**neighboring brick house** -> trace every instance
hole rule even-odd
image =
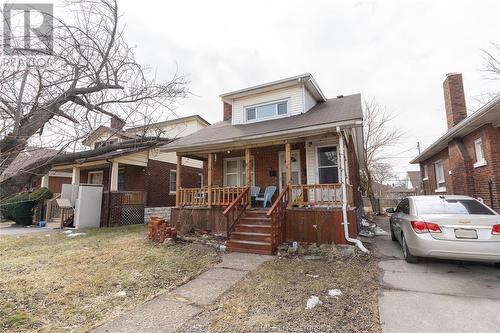
[[[448,132],[435,142],[410,163],[420,163],[421,173],[424,193],[428,195],[435,194],[457,194],[470,196],[483,199],[485,203],[500,213],[500,95],[493,99],[475,112],[467,116],[465,99],[462,78],[462,74],[452,73],[447,75],[446,79],[443,84]]]
[[[360,94],[327,98],[311,74],[304,74],[242,89],[221,95],[223,121],[219,122],[164,146],[159,150],[177,154],[179,162],[186,158],[207,162],[206,186],[194,187],[186,184],[183,177],[177,183],[177,207],[173,208],[171,222],[180,230],[193,228],[225,235],[229,238],[227,245],[229,251],[270,253],[284,240],[320,243],[346,243],[357,236],[356,215],[362,212],[358,161],[362,163],[363,153],[363,114]]]
[[[74,160],[63,164],[53,165],[51,172],[62,172],[71,174],[70,183],[74,185],[87,184],[103,186],[103,196],[101,214],[101,226],[113,226],[133,222],[125,221],[125,215],[133,216],[136,223],[144,220],[144,214],[149,215],[150,210],[157,214],[168,214],[168,207],[176,205],[176,186],[177,158],[175,153],[162,152],[157,148],[153,148],[139,144],[133,148],[119,149],[89,158]],[[196,131],[209,125],[207,121],[196,115],[149,125],[148,127],[136,127],[123,130],[123,123],[113,120],[110,127],[100,126],[82,142],[93,149],[124,140],[129,140],[142,135],[169,138],[178,138]],[[202,161],[185,158],[182,163],[183,182],[194,187],[203,186],[204,178],[203,173],[204,165]],[[139,220],[140,213],[130,213],[134,208],[143,212]],[[128,207],[126,213],[122,206],[126,204],[134,207]],[[56,218],[56,216],[50,216],[46,219]],[[48,209],[57,213],[58,210]]]

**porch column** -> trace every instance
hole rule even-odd
[[[290,143],[286,143],[285,146],[285,155],[286,175],[286,185],[289,186],[292,184],[292,180],[291,161],[291,147]],[[292,201],[291,195],[290,195],[288,197],[288,207],[291,207]],[[292,191],[289,191],[289,195],[291,192]]]
[[[114,161],[113,160],[111,168],[110,187],[110,191],[118,191],[118,177],[119,163]]]
[[[78,167],[73,167],[72,174],[72,179],[71,184],[74,185],[79,185],[80,183],[80,168]]]
[[[182,157],[181,155],[177,155],[176,174],[176,206],[180,206],[181,201],[180,194],[181,183],[182,175]]]
[[[245,151],[245,175],[246,187],[250,187],[251,185],[250,158],[250,148],[246,148]],[[249,190],[248,195],[248,202],[251,202],[251,193]]]
[[[49,174],[46,174],[46,175],[42,177],[41,182],[41,187],[43,187],[48,188],[49,186]]]
[[[211,207],[213,199],[212,196],[213,174],[213,164],[214,158],[213,153],[209,153],[208,156],[208,160],[207,177],[208,197],[208,207]]]

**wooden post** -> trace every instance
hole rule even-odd
[[[78,167],[73,167],[72,174],[72,180],[71,184],[75,185],[79,185],[80,181],[80,168]]]
[[[284,186],[291,186],[292,182],[292,178],[291,159],[291,147],[290,143],[286,143],[285,146],[285,154],[286,174],[286,185]],[[288,197],[288,207],[291,207],[292,201],[292,197],[290,194]]]
[[[110,189],[110,191],[118,191],[118,179],[119,167],[119,163],[114,161],[112,163],[111,170]]]
[[[181,183],[182,175],[182,157],[181,155],[177,155],[176,175],[176,206],[180,206],[181,201],[180,194]]]
[[[213,199],[212,195],[213,169],[213,163],[214,158],[213,153],[209,153],[208,156],[208,168],[207,172],[208,172],[207,178],[208,196],[208,207],[212,207],[212,203]]]
[[[251,185],[251,180],[250,155],[250,148],[246,148],[245,151],[245,173],[246,187],[250,187]],[[251,202],[251,191],[249,191],[248,194],[248,202]]]

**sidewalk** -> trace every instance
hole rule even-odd
[[[189,282],[172,291],[161,295],[146,303],[145,303],[96,329],[95,333],[107,332],[111,333],[142,332],[171,332],[188,320],[202,311],[204,307],[214,302],[249,272],[255,269],[264,262],[272,259],[272,256],[267,256],[239,253],[224,253],[222,262]]]

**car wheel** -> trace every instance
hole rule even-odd
[[[402,235],[402,244],[404,259],[409,263],[418,263],[419,260],[418,257],[412,255],[409,249],[408,249],[404,235],[403,233]]]
[[[397,241],[397,239],[394,232],[392,225],[391,221],[390,223],[389,221],[390,225],[390,229],[391,239],[393,241]]]

